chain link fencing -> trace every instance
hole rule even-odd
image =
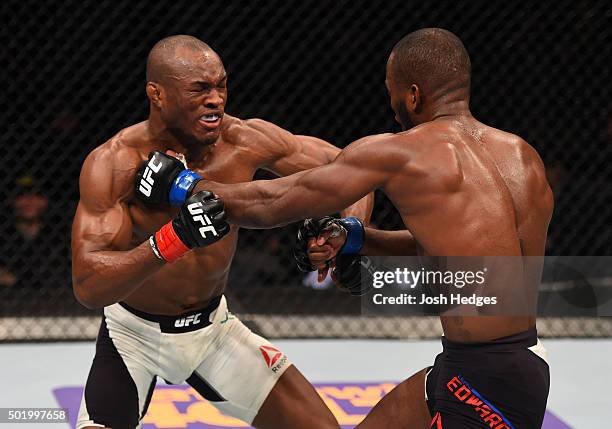
[[[62,2],[3,1],[1,5],[3,95],[0,174],[0,340],[94,339],[100,316],[80,306],[73,298],[70,275],[70,225],[78,198],[78,174],[86,154],[124,127],[146,119],[148,105],[144,91],[146,54],[156,41],[171,34],[191,34],[207,42],[222,56],[229,76],[228,112],[242,118],[261,117],[298,134],[315,135],[341,147],[362,136],[398,130],[388,103],[384,82],[386,58],[396,41],[412,30],[430,26],[444,27],[456,33],[464,41],[473,61],[472,109],[476,117],[488,124],[523,136],[543,157],[557,203],[546,250],[549,255],[612,255],[612,187],[611,174],[612,113],[610,69],[612,6],[605,1],[509,2],[435,2],[321,0],[233,2],[66,1]],[[296,269],[288,250],[294,241],[296,225],[269,231],[242,231],[228,289],[230,304],[243,319],[268,337],[387,337],[422,338],[440,335],[439,323],[433,318],[359,317],[359,302],[327,285],[316,285]],[[612,325],[604,318],[578,317],[540,320],[540,333],[553,336],[612,336]],[[382,229],[402,228],[401,218],[385,197],[377,194],[373,222]]]

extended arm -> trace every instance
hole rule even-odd
[[[316,137],[301,135],[295,135],[275,125],[265,121],[255,119],[246,122],[261,133],[264,140],[268,140],[269,150],[275,154],[270,161],[262,167],[282,177],[330,163],[339,155],[340,149],[325,141]],[[365,224],[369,223],[374,202],[374,193],[370,193],[363,198],[340,211],[342,217],[353,216],[360,218]]]
[[[271,228],[309,217],[317,217],[338,211],[363,197],[377,188],[383,187],[388,179],[394,174],[399,164],[389,151],[385,150],[384,145],[379,136],[362,139],[354,143],[341,152],[335,160],[329,164],[279,179],[231,185],[226,185],[205,181],[198,183],[196,189],[210,189],[225,201],[229,221],[240,226],[255,228]]]

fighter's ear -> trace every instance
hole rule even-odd
[[[146,85],[146,92],[148,97],[152,104],[156,106],[157,108],[161,108],[162,101],[163,97],[163,88],[157,83],[149,81]]]

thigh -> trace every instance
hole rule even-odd
[[[389,428],[400,429],[404,428],[409,429],[423,429],[428,428],[432,419],[427,406],[425,391],[425,376],[427,369],[423,369],[395,387],[392,391],[385,395],[366,417],[362,423],[357,426],[358,429],[370,429]]]
[[[253,422],[253,426],[258,429],[339,429],[339,425],[332,413],[311,384],[295,366],[291,366],[283,374],[268,395]]]
[[[242,420],[258,428],[281,428],[285,429],[302,428],[339,428],[333,416],[309,382],[293,367],[285,354],[267,340],[253,333],[236,318],[232,318],[226,321],[225,331],[214,348],[214,352],[210,353],[186,381],[223,413]],[[317,427],[318,420],[324,420],[333,423],[333,425],[323,423]]]
[[[133,428],[138,427],[140,421],[145,414],[152,395],[155,383],[155,376],[139,364],[122,355],[110,338],[106,324],[103,319],[96,344],[96,353],[87,380],[82,400],[77,423],[77,429],[92,426],[106,426],[114,429]]]

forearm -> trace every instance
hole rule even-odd
[[[380,162],[378,167],[366,161],[372,159],[368,151],[361,153],[359,148],[364,144],[356,144],[352,148],[348,148],[331,163],[278,179],[228,185],[204,181],[199,182],[196,186],[196,190],[210,190],[224,200],[229,222],[249,228],[270,228],[307,218],[315,218],[338,212],[363,198],[374,190],[383,186],[393,169],[389,169]]]
[[[417,248],[415,239],[408,230],[390,231],[379,230],[372,228],[366,228],[364,245],[360,253],[364,255],[381,256],[412,256],[417,254]]]
[[[137,247],[128,251],[96,251],[86,252],[73,263],[73,286],[76,298],[87,308],[98,308],[110,305],[123,300],[140,287],[145,280],[160,269],[165,263],[155,255],[148,241],[146,241]]]
[[[315,203],[307,205],[297,203],[296,198],[299,194],[294,189],[298,184],[298,178],[306,172],[302,172],[283,178],[272,180],[265,180],[235,184],[223,184],[216,182],[202,181],[197,184],[193,192],[197,192],[201,190],[209,190],[219,196],[224,202],[229,222],[246,228],[263,229],[278,227],[308,217],[315,217],[329,214]]]

